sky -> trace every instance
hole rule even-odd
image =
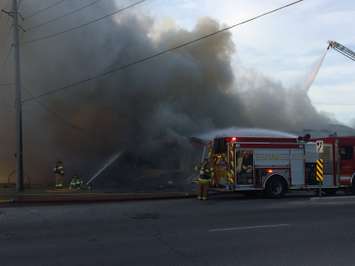
[[[328,40],[334,40],[355,51],[355,0],[304,0],[303,2],[274,14],[244,25],[231,31],[236,47],[236,52],[233,59],[233,64],[236,71],[240,68],[252,70],[280,82],[286,87],[295,88],[302,88],[311,72],[326,50]],[[207,16],[213,18],[226,25],[231,25],[266,11],[293,2],[284,0],[219,0],[151,0],[140,7],[141,11],[157,18],[157,24],[165,26],[174,23],[184,28],[193,28],[199,18]],[[345,124],[351,125],[355,120],[355,63],[334,50],[330,50],[327,54],[314,83],[309,90],[308,94],[317,110],[323,112]]]

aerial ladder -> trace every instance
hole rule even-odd
[[[329,43],[327,50],[329,50],[331,48],[342,54],[352,60],[355,61],[355,52],[354,52],[341,44],[335,41],[331,41],[327,42]]]
[[[351,50],[343,45],[335,41],[328,41],[328,46],[325,52],[322,56],[320,60],[315,67],[310,73],[310,74],[307,79],[305,85],[305,90],[308,91],[312,85],[317,76],[318,73],[329,50],[332,49],[338,52],[348,58],[354,61],[355,61],[355,52]]]

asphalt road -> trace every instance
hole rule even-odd
[[[0,265],[46,265],[174,265],[268,265],[272,266],[283,265],[355,265],[355,198],[330,198],[317,200],[301,197],[295,197],[278,200],[262,199],[248,199],[228,196],[220,197],[203,202],[192,199],[81,205],[13,207],[0,209]]]

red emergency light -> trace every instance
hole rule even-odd
[[[236,142],[237,141],[237,137],[232,137],[228,138],[225,138],[226,142]]]

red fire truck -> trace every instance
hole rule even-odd
[[[247,137],[230,136],[226,137],[217,137],[207,145],[207,156],[214,170],[215,174],[211,185],[219,190],[250,191],[263,191],[270,197],[276,198],[283,196],[287,190],[308,190],[317,189],[321,186],[324,192],[331,194],[336,192],[337,189],[352,189],[354,193],[355,180],[353,183],[355,172],[355,159],[354,155],[355,137],[342,138],[338,137],[332,137],[312,140],[308,138],[286,137]],[[323,184],[319,184],[316,179],[315,170],[315,164],[318,159],[324,159],[324,180]]]

